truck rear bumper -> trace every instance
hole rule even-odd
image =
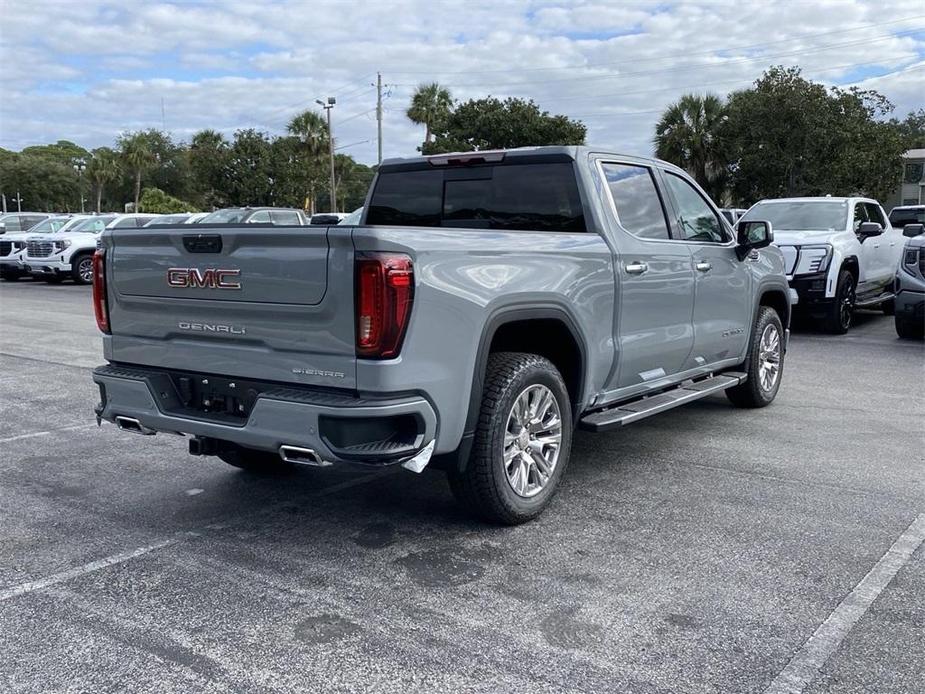
[[[374,466],[402,464],[418,472],[429,462],[436,434],[437,417],[430,403],[420,395],[404,395],[391,398],[364,398],[351,393],[268,384],[257,392],[245,418],[194,410],[180,403],[175,381],[169,371],[141,367],[108,365],[96,368],[92,377],[99,387],[101,401],[96,410],[99,418],[115,423],[133,422],[131,429],[139,433],[165,432],[186,434],[233,443],[244,447],[282,454],[281,449],[311,451],[317,456],[317,464],[348,462]]]

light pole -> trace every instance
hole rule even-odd
[[[78,176],[78,185],[80,197],[81,213],[85,213],[85,202],[82,184],[82,175],[86,168],[86,162],[82,159],[78,159],[76,163],[72,165]]]
[[[15,200],[17,204],[17,212],[21,212],[21,205],[22,199],[19,191],[17,188],[16,196]]]
[[[334,159],[334,141],[331,120],[331,111],[336,103],[335,97],[327,97],[327,103],[320,100],[315,101],[327,112],[327,120],[329,135],[330,176],[330,201],[331,213],[336,212],[335,178]]]

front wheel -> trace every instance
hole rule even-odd
[[[0,279],[7,281],[17,281],[22,275],[21,271],[15,270],[4,270],[0,272]]]
[[[913,321],[901,316],[895,316],[895,329],[898,336],[903,339],[923,339],[925,336],[925,322],[921,321]]]
[[[511,525],[519,524],[537,517],[546,507],[555,493],[569,459],[572,428],[572,413],[567,389],[561,375],[553,364],[543,357],[529,353],[499,352],[489,357],[480,413],[471,455],[464,470],[454,469],[448,472],[451,489],[462,506],[489,521]]]
[[[826,317],[824,326],[827,332],[834,334],[846,334],[852,323],[855,301],[856,280],[850,271],[843,269],[840,273],[837,281],[835,298]]]
[[[752,408],[765,407],[775,399],[780,386],[784,360],[784,331],[780,318],[775,310],[766,306],[761,306],[750,339],[749,355],[744,365],[748,377],[746,381],[725,391],[728,399],[736,406]]]
[[[77,284],[90,284],[93,280],[93,258],[92,254],[84,254],[79,256],[72,261],[72,267],[71,272],[73,281]]]

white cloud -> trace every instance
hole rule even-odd
[[[747,86],[771,64],[801,65],[807,77],[834,84],[856,79],[861,87],[878,89],[897,104],[898,116],[924,104],[925,69],[908,69],[925,58],[925,11],[918,0],[824,0],[812,3],[719,3],[708,0],[672,3],[539,0],[525,2],[406,0],[344,3],[337,0],[286,0],[272,4],[240,0],[191,4],[134,1],[118,3],[90,0],[75,3],[38,0],[5,4],[3,26],[8,27],[0,53],[0,79],[6,87],[0,109],[0,146],[15,148],[65,137],[91,147],[110,143],[119,131],[162,125],[161,99],[165,100],[167,126],[180,140],[207,126],[228,133],[245,126],[281,133],[289,117],[321,96],[336,95],[335,134],[342,145],[371,140],[345,150],[368,164],[376,159],[373,80],[378,69],[388,85],[383,147],[387,156],[412,155],[423,134],[402,115],[415,84],[438,79],[462,99],[491,95],[533,97],[544,109],[585,119],[591,142],[632,152],[649,153],[652,127],[661,109],[686,91],[726,92]],[[867,78],[870,67],[896,74]]]

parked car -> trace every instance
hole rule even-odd
[[[748,210],[741,208],[724,208],[719,210],[729,223],[731,225],[735,225],[740,217]]]
[[[314,225],[325,225],[330,226],[339,224],[347,215],[344,213],[318,213],[311,216],[309,224]]]
[[[902,232],[891,226],[881,206],[875,200],[864,198],[822,197],[762,200],[750,208],[741,220],[766,220],[772,223],[776,244],[784,255],[788,280],[799,296],[798,309],[821,320],[823,329],[841,335],[849,330],[855,308],[881,307],[888,315],[893,309],[893,280],[902,245]]]
[[[903,235],[907,238],[895,280],[895,288],[896,292],[894,321],[897,334],[900,338],[925,339],[925,226],[921,223],[912,223],[904,227]]]
[[[46,218],[34,226],[27,232],[7,232],[0,241],[0,279],[7,281],[14,281],[27,274],[22,268],[22,258],[26,245],[26,240],[30,234],[37,233],[49,234],[56,233],[73,221],[69,215],[60,215]]]
[[[245,207],[243,208],[226,208],[210,213],[197,222],[201,224],[254,224],[259,223],[286,226],[303,226],[309,223],[301,210],[285,208],[263,207]]]
[[[189,223],[189,220],[193,213],[177,213],[173,214],[168,214],[160,215],[152,219],[142,226],[147,227],[158,225],[176,225]]]
[[[137,215],[120,215],[110,214],[87,217],[61,232],[53,235],[28,235],[25,251],[22,256],[23,270],[50,283],[58,283],[69,277],[79,284],[85,284],[92,281],[92,257],[95,252],[99,235],[108,224],[126,218],[134,218],[127,222],[131,228],[135,228]]]
[[[38,223],[52,216],[48,213],[22,212],[10,213],[0,214],[0,234],[9,233],[15,233],[28,231]]]
[[[615,428],[721,391],[738,407],[764,407],[773,401],[781,384],[791,306],[782,253],[771,242],[770,224],[756,219],[731,228],[708,197],[684,171],[668,163],[581,147],[539,147],[385,161],[377,171],[364,224],[338,233],[281,228],[255,237],[240,226],[217,226],[193,236],[181,229],[147,229],[145,244],[128,246],[131,234],[107,229],[95,259],[94,306],[108,362],[93,373],[101,396],[96,415],[132,433],[181,432],[191,434],[190,453],[218,456],[231,465],[260,471],[282,464],[326,465],[347,462],[374,467],[401,465],[418,473],[431,463],[447,470],[453,491],[464,505],[493,522],[519,523],[539,515],[554,494],[568,461],[574,421],[591,431]]]
[[[185,222],[185,224],[195,224],[200,222],[211,213],[205,212],[199,212],[190,214],[190,215]]]
[[[344,225],[358,225],[361,220],[364,208],[361,206],[352,212],[343,217],[337,224]]]
[[[897,228],[902,229],[909,224],[925,224],[925,205],[911,205],[909,206],[899,206],[892,208],[889,214],[889,220],[892,226]]]

